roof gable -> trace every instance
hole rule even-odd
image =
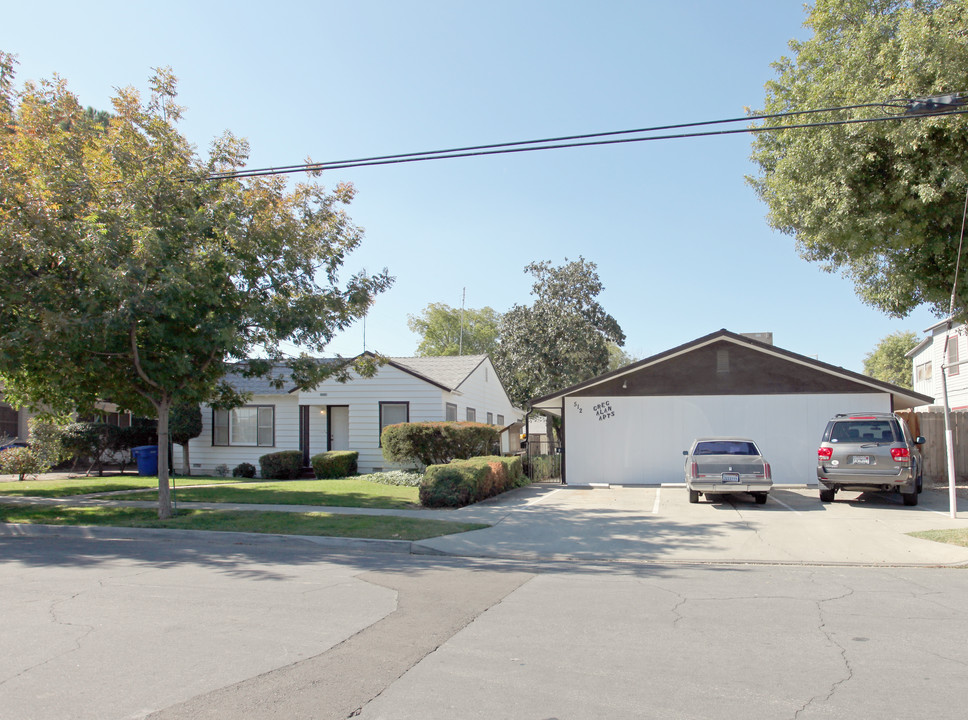
[[[904,400],[904,406],[931,403],[932,399],[909,390],[733,333],[724,329],[683,345],[544,397],[530,401],[532,406],[550,409],[565,396],[733,395],[738,394],[855,393],[889,393]]]

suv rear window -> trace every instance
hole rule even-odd
[[[899,434],[894,423],[888,420],[845,420],[832,423],[828,441],[832,443],[841,442],[899,442]]]
[[[706,441],[708,442],[698,442],[693,455],[760,455],[753,443],[741,441]]]

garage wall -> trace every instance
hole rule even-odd
[[[755,440],[771,465],[774,483],[816,483],[816,454],[826,422],[836,413],[864,411],[890,412],[890,395],[884,392],[833,395],[784,395],[649,397],[568,397],[565,404],[566,474],[568,483],[657,484],[665,482],[683,482],[683,450],[687,449],[695,437],[722,435],[745,436]]]

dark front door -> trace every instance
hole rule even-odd
[[[309,428],[310,406],[306,405],[299,405],[299,443],[303,461],[303,466],[307,468],[310,464],[310,444],[309,439],[310,435]]]

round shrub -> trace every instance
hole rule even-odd
[[[244,462],[236,466],[232,471],[232,477],[255,478],[256,468],[252,463]]]

